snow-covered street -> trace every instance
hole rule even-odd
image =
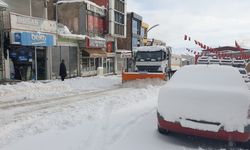
[[[213,141],[209,144],[210,140],[205,140],[176,135],[166,136],[160,135],[156,129],[156,110],[158,94],[160,87],[166,82],[155,80],[147,80],[131,82],[122,85],[119,76],[111,76],[107,77],[96,77],[69,79],[64,82],[56,81],[49,81],[45,83],[40,82],[36,83],[20,83],[16,85],[0,86],[1,91],[0,108],[1,115],[0,120],[0,149],[7,150],[17,150],[21,149],[30,150],[58,149],[65,150],[121,150],[138,149],[151,150],[174,149],[205,149],[210,148],[214,149],[221,148],[226,148],[226,143]]]

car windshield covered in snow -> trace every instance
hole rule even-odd
[[[186,85],[193,85],[197,84],[201,86],[205,86],[204,85],[208,86],[212,85],[211,86],[219,85],[217,86],[231,86],[233,87],[238,85],[241,86],[241,82],[238,82],[238,80],[235,80],[235,77],[233,77],[241,74],[231,74],[232,70],[237,70],[237,69],[230,66],[218,66],[210,65],[206,67],[205,67],[201,65],[195,65],[197,66],[187,67],[189,66],[182,68],[180,71],[179,69],[180,73],[174,75],[172,79],[171,83]],[[222,67],[223,69],[223,70],[221,69]],[[213,72],[212,74],[210,73]]]
[[[138,51],[136,54],[136,61],[160,61],[164,60],[165,54],[166,56],[165,52],[164,52],[160,50],[161,51]]]

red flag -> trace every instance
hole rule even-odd
[[[239,50],[242,54],[243,50],[237,42],[238,41],[235,41],[235,45],[238,50]]]
[[[187,40],[188,36],[187,38],[187,35],[184,35],[184,40]]]

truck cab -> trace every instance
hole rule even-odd
[[[135,68],[135,71],[138,72],[160,73],[167,73],[168,70],[170,70],[170,58],[169,60],[171,53],[171,47],[157,46],[145,46],[143,47],[139,47],[134,49]]]

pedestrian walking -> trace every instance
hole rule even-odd
[[[60,66],[60,74],[59,75],[61,76],[61,80],[64,81],[64,80],[67,75],[66,67],[64,63],[64,59],[62,59]]]

